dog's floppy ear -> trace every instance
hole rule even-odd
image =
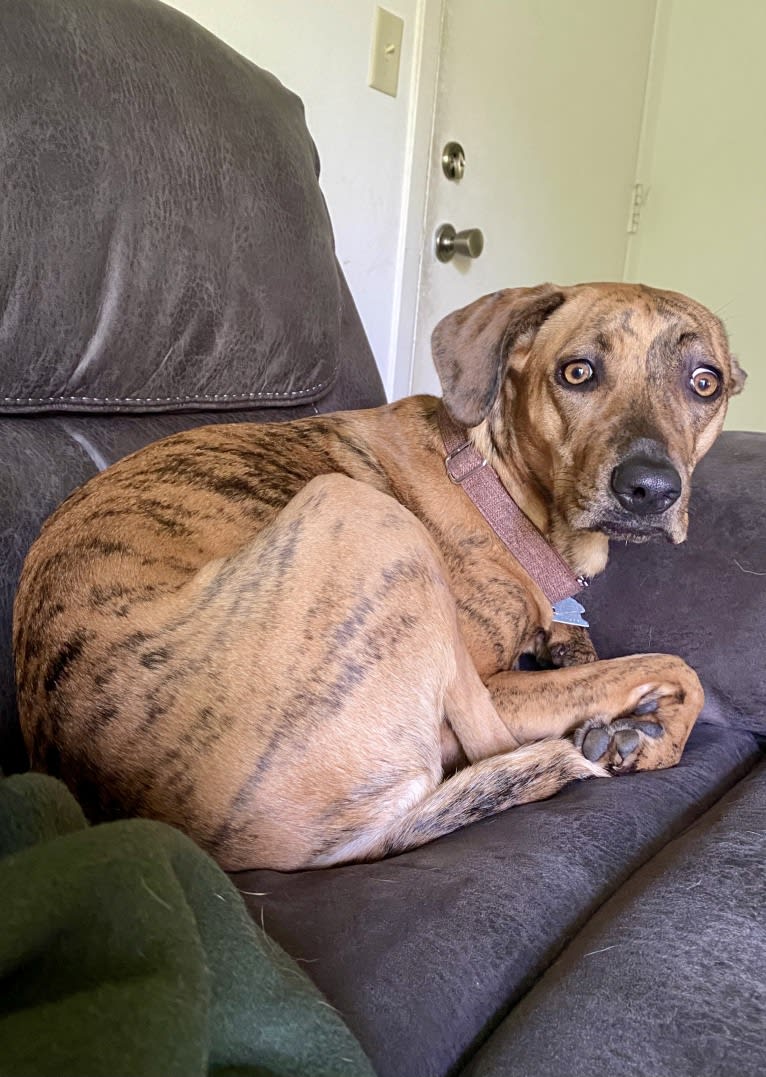
[[[731,384],[730,395],[735,395],[739,393],[743,390],[748,374],[743,370],[734,356],[730,354],[731,376]]]
[[[466,426],[477,426],[488,414],[499,393],[509,353],[528,336],[530,341],[542,324],[566,299],[564,291],[550,283],[535,287],[507,289],[490,294],[447,316],[438,323],[432,334],[432,354],[442,387],[444,403],[453,417]]]

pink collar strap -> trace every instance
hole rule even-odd
[[[446,452],[445,467],[450,480],[461,487],[496,534],[553,605],[578,593],[588,582],[582,577],[577,577],[532,522],[522,511],[504,487],[497,474],[468,439],[466,429],[455,422],[442,404],[439,410],[439,423]]]

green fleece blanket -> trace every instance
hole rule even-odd
[[[182,834],[161,824],[136,819],[89,828],[78,806],[61,783],[40,775],[0,779],[0,1074],[21,1077],[191,1077],[212,1073],[218,1077],[373,1077],[371,1066],[342,1020],[286,954],[252,922],[238,893],[217,866]]]

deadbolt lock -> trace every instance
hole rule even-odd
[[[441,160],[443,172],[447,179],[453,181],[460,181],[463,177],[465,170],[466,162],[465,153],[461,144],[455,141],[448,141],[444,147]]]

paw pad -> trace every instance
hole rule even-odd
[[[593,726],[581,737],[579,736],[586,727],[582,727],[575,732],[574,739],[575,746],[580,748],[583,754],[589,761],[594,762],[601,758],[608,751],[610,738],[607,725]]]
[[[626,772],[635,768],[637,754],[641,746],[641,734],[655,740],[665,734],[661,724],[646,719],[625,717],[617,719],[613,722],[609,723],[599,719],[589,719],[573,733],[573,743],[590,762],[601,764],[613,773]],[[643,711],[639,713],[651,713],[651,711]]]

